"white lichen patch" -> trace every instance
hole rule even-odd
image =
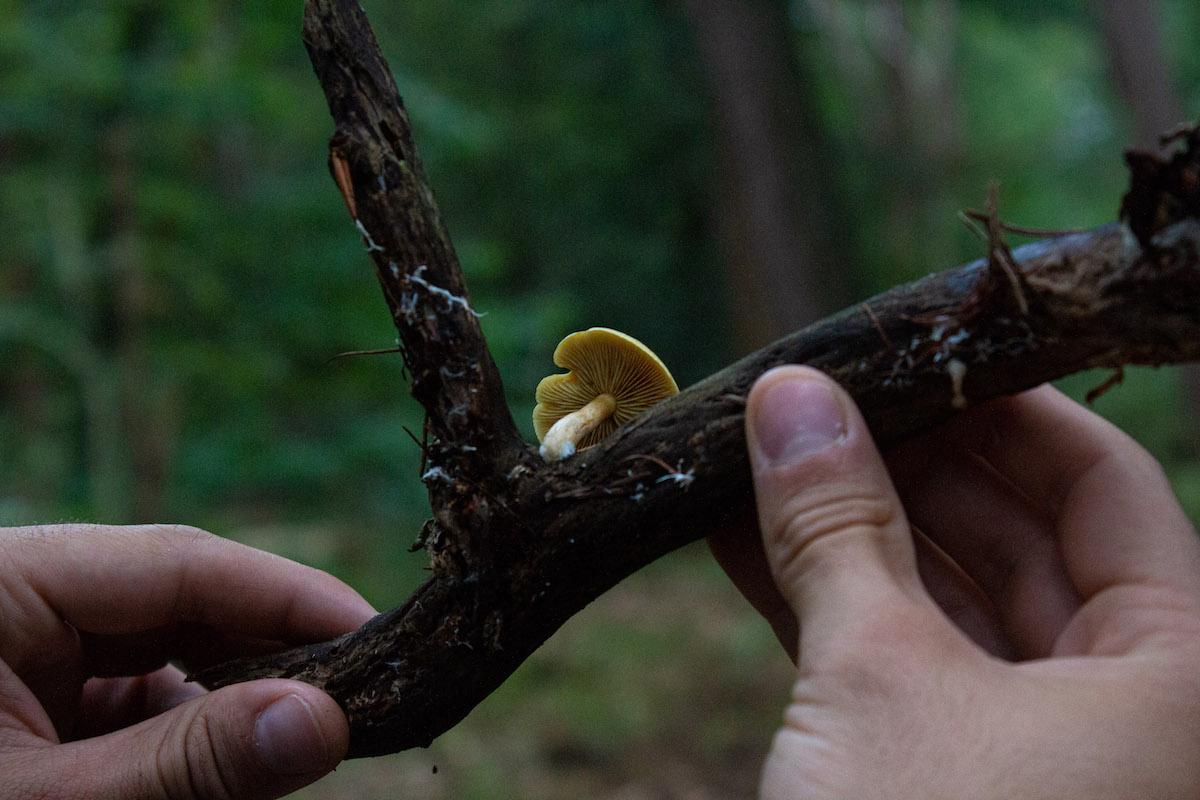
[[[435,480],[439,480],[448,483],[453,483],[453,478],[440,466],[434,466],[426,471],[421,477],[422,482],[427,482]]]
[[[466,299],[426,280],[421,274],[427,270],[426,264],[416,268],[407,278],[411,282],[423,287],[426,291],[441,298],[450,306],[458,305],[469,313],[476,317],[482,317],[483,314],[472,309]]]
[[[932,358],[933,363],[937,364],[949,358],[954,349],[968,340],[972,334],[965,328],[959,328],[947,336],[947,329],[943,327],[931,333],[931,339],[939,345]]]
[[[384,248],[378,245],[360,220],[355,217],[354,222],[356,227],[363,239],[367,247],[367,252],[384,252]]]
[[[695,468],[690,469],[685,472],[681,471],[681,464],[677,466],[677,471],[668,473],[658,478],[656,483],[673,482],[676,486],[681,486],[685,489],[693,483],[695,479]]]
[[[398,313],[403,316],[406,322],[410,325],[416,324],[417,320],[417,310],[418,295],[414,292],[404,292],[401,296]]]

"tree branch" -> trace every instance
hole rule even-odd
[[[475,509],[442,477],[450,472],[484,484],[498,465],[514,466],[525,449],[507,406],[499,373],[484,340],[477,314],[471,306],[456,253],[440,215],[415,148],[408,116],[389,68],[362,9],[354,0],[307,2],[302,36],[337,127],[330,141],[329,167],[370,257],[399,334],[399,342],[414,396],[427,410],[425,461],[433,466],[424,473],[435,515],[426,537],[441,544],[433,555],[437,561],[454,561],[458,570],[468,572],[488,544],[473,533],[487,528],[474,519]],[[442,530],[459,532],[455,537],[442,537]]]
[[[1175,161],[1141,161],[1125,209],[1132,225],[1114,224],[1009,250],[1000,238],[1004,226],[990,213],[988,258],[898,287],[764,348],[652,409],[600,444],[558,464],[546,465],[517,436],[448,239],[415,155],[406,113],[368,25],[355,0],[308,0],[304,37],[338,128],[331,143],[333,173],[363,234],[398,328],[415,395],[429,414],[428,483],[436,515],[423,532],[434,574],[407,602],[339,640],[217,665],[192,676],[210,688],[262,677],[292,677],[321,687],[341,703],[351,722],[351,756],[378,755],[427,744],[462,719],[568,618],[629,574],[677,547],[721,529],[750,509],[753,498],[743,436],[745,397],[754,380],[767,369],[783,363],[808,363],[832,375],[854,396],[883,447],[937,424],[962,408],[1026,389],[1083,368],[1200,360],[1200,224],[1188,174],[1200,167],[1200,134],[1191,131]]]

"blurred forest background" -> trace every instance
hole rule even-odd
[[[764,342],[870,293],[983,254],[956,211],[983,205],[988,180],[999,178],[1005,220],[1045,228],[1089,227],[1113,219],[1126,181],[1120,151],[1200,111],[1200,6],[1191,0],[778,0],[431,0],[365,3],[414,120],[423,155],[517,416],[529,434],[533,391],[562,335],[591,325],[615,326],[649,343],[686,386]],[[406,552],[427,512],[415,448],[401,427],[422,425],[394,355],[328,360],[337,352],[391,346],[395,337],[366,256],[324,165],[331,122],[299,39],[300,0],[116,0],[105,2],[0,0],[0,525],[69,520],[191,523],[333,571],[381,607],[397,603],[420,581],[423,558]],[[348,765],[301,797],[703,798],[747,795],[788,691],[787,659],[699,547],[690,547],[631,578],[571,623],[463,725],[425,751]],[[1095,405],[1163,460],[1193,519],[1200,517],[1200,371],[1136,370]],[[1105,377],[1086,374],[1063,383],[1077,397]]]

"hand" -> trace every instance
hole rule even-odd
[[[763,771],[763,798],[1138,798],[1194,798],[1200,794],[1200,544],[1154,459],[1121,432],[1048,387],[981,407],[890,454],[891,477],[849,395],[815,370],[785,366],[762,377],[748,398],[747,431],[763,546],[732,531],[712,543],[716,554],[789,645],[799,641],[794,694]]]
[[[346,719],[334,701],[316,688],[294,681],[268,680],[240,684],[209,693],[188,682],[168,658],[197,664],[278,645],[328,639],[358,627],[375,613],[353,590],[326,574],[191,528],[171,526],[119,527],[66,525],[0,529],[0,798],[54,797],[122,800],[276,798],[311,782],[330,771],[346,753],[348,734]]]

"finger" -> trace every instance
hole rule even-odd
[[[934,602],[954,625],[981,648],[995,657],[1011,660],[1016,652],[1004,631],[995,607],[983,591],[960,566],[918,527],[912,526],[919,577]]]
[[[797,654],[798,629],[795,615],[775,585],[766,558],[756,520],[749,516],[732,522],[707,540],[710,551],[734,584],[755,610],[765,618],[772,628],[779,642],[795,662]]]
[[[4,783],[24,787],[23,797],[62,796],[61,787],[70,786],[73,797],[120,798],[124,800],[253,800],[282,797],[331,771],[345,754],[349,733],[344,715],[334,701],[315,687],[290,681],[272,680],[233,685],[187,702],[166,713],[115,733],[58,746],[30,748],[9,754]]]
[[[1124,438],[1123,447],[1115,447],[1080,470],[1065,499],[1059,521],[1061,546],[1069,572],[1081,595],[1089,599],[1102,591],[1121,584],[1153,586],[1169,583],[1200,598],[1200,541],[1176,498],[1160,465],[1134,441]]]
[[[0,659],[0,747],[7,745],[15,738],[24,741],[32,740],[57,741],[57,724],[59,720],[54,717],[54,712],[43,705],[26,684],[7,663]]]
[[[292,637],[287,642],[230,634],[197,623],[179,623],[138,633],[101,635],[84,632],[80,634],[83,670],[87,676],[110,677],[141,675],[159,668],[171,661],[181,662],[190,670],[197,670],[232,658],[276,652],[289,645],[309,643],[313,639]]]
[[[206,694],[206,690],[194,683],[187,682],[185,674],[175,666],[166,666],[147,674],[120,678],[93,678],[84,684],[77,713],[78,723],[70,738],[83,739],[102,735],[134,725],[168,711],[189,700]]]
[[[997,611],[1005,633],[1022,657],[1045,657],[1081,603],[1071,582],[1049,517],[1032,503],[1026,495],[977,456],[963,449],[957,438],[938,431],[899,447],[887,457],[899,494],[912,522],[972,578]]]
[[[964,447],[975,453],[1023,493],[1054,522],[1059,537],[1058,546],[1076,592],[1084,601],[1104,588],[1124,584],[1171,584],[1194,594],[1200,592],[1200,544],[1158,464],[1140,445],[1114,426],[1048,386],[988,405],[950,434],[962,436]]]
[[[160,525],[119,527],[86,525],[63,525],[11,530],[14,561],[36,593],[64,620],[78,629],[99,634],[122,634],[162,627],[178,621],[197,622],[228,632],[269,639],[306,640],[329,638],[355,628],[374,615],[374,611],[353,589],[325,573],[193,528]]]
[[[866,623],[875,623],[898,612],[926,606],[932,617],[932,606],[920,584],[907,520],[863,419],[849,397],[830,379],[810,368],[790,366],[773,369],[757,381],[747,400],[747,436],[766,558],[779,590],[799,619],[801,662],[820,653]]]
[[[1000,658],[1011,659],[1016,651],[1004,632],[993,603],[974,581],[943,551],[915,526],[913,532],[919,576],[931,598],[953,624],[985,651]],[[756,523],[750,519],[729,525],[709,538],[708,544],[715,558],[742,594],[769,623],[781,644],[795,662],[797,656],[798,630],[795,616],[773,581]]]

